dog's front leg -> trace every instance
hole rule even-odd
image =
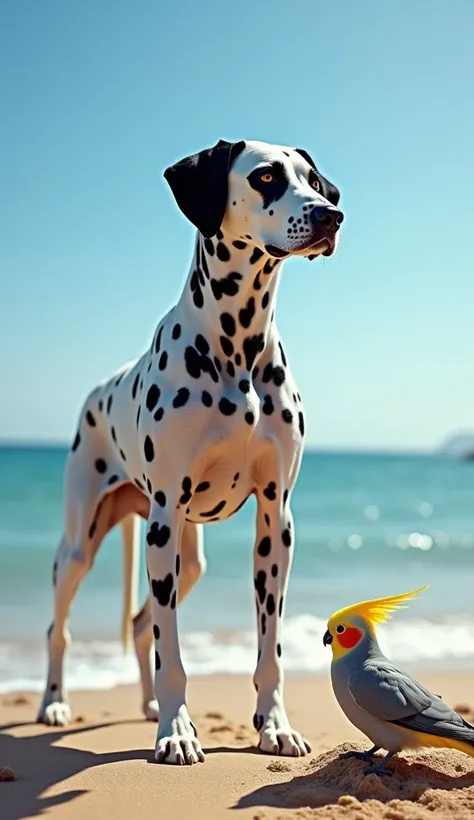
[[[257,706],[253,724],[260,735],[259,749],[267,753],[301,757],[311,750],[309,743],[296,731],[291,728],[286,712],[283,699],[282,641],[281,636],[284,602],[292,560],[294,537],[294,528],[290,505],[290,496],[280,481],[270,481],[266,487],[260,489],[257,495],[257,534],[254,553],[254,579],[258,625],[258,659],[253,682],[257,691]]]
[[[155,752],[157,763],[192,764],[205,759],[197,736],[195,727],[189,716],[186,703],[186,676],[181,660],[177,624],[178,579],[180,568],[180,543],[184,520],[184,509],[180,502],[179,494],[166,493],[166,506],[151,505],[147,530],[147,545],[146,550],[155,651],[155,694],[159,709],[159,726]]]

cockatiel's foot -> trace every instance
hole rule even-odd
[[[350,751],[346,752],[343,756],[344,759],[354,758],[368,763],[372,763],[374,754],[380,749],[375,746],[369,750],[365,751]]]
[[[381,759],[380,762],[370,767],[363,772],[364,775],[375,774],[382,776],[392,776],[393,772],[384,768],[386,763],[393,757],[393,753],[389,752],[386,756]]]

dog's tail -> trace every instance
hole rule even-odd
[[[123,581],[123,602],[121,636],[124,653],[128,650],[132,642],[133,622],[133,616],[136,612],[137,606],[139,571],[140,543],[140,518],[135,515],[129,515],[121,522],[124,566]]]

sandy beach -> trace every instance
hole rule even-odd
[[[287,677],[287,709],[294,725],[305,732],[314,749],[307,758],[293,759],[264,756],[255,748],[256,734],[251,724],[255,696],[248,676],[190,678],[188,700],[206,755],[206,763],[187,768],[154,765],[152,752],[155,738],[155,725],[143,722],[138,711],[138,688],[133,686],[98,692],[71,693],[74,721],[68,729],[48,728],[33,723],[39,696],[26,693],[4,695],[0,702],[0,766],[14,770],[16,781],[0,783],[0,817],[4,820],[44,816],[57,820],[112,817],[116,820],[163,818],[174,820],[242,817],[263,820],[279,818],[329,818],[403,820],[438,817],[465,818],[474,816],[474,759],[457,752],[423,750],[406,754],[393,764],[393,778],[362,777],[363,763],[339,760],[339,754],[350,748],[363,748],[366,742],[339,711],[326,677]],[[422,673],[418,676],[451,704],[458,706],[472,702],[473,673]],[[467,718],[473,719],[472,711],[465,712]]]

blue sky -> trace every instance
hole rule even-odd
[[[451,432],[474,427],[473,331],[474,271],[471,248],[474,178],[474,109],[472,105],[474,5],[470,0],[417,0],[340,2],[263,0],[218,1],[92,0],[66,4],[60,0],[11,0],[0,5],[0,71],[2,78],[2,181],[0,262],[1,438],[66,439],[72,434],[82,400],[95,382],[144,350],[162,313],[177,300],[189,264],[194,231],[176,208],[161,173],[174,161],[220,139],[258,139],[305,147],[340,188],[346,217],[338,257],[318,263],[293,260],[284,265],[277,319],[308,413],[308,444],[327,447],[420,449],[436,446]]]

